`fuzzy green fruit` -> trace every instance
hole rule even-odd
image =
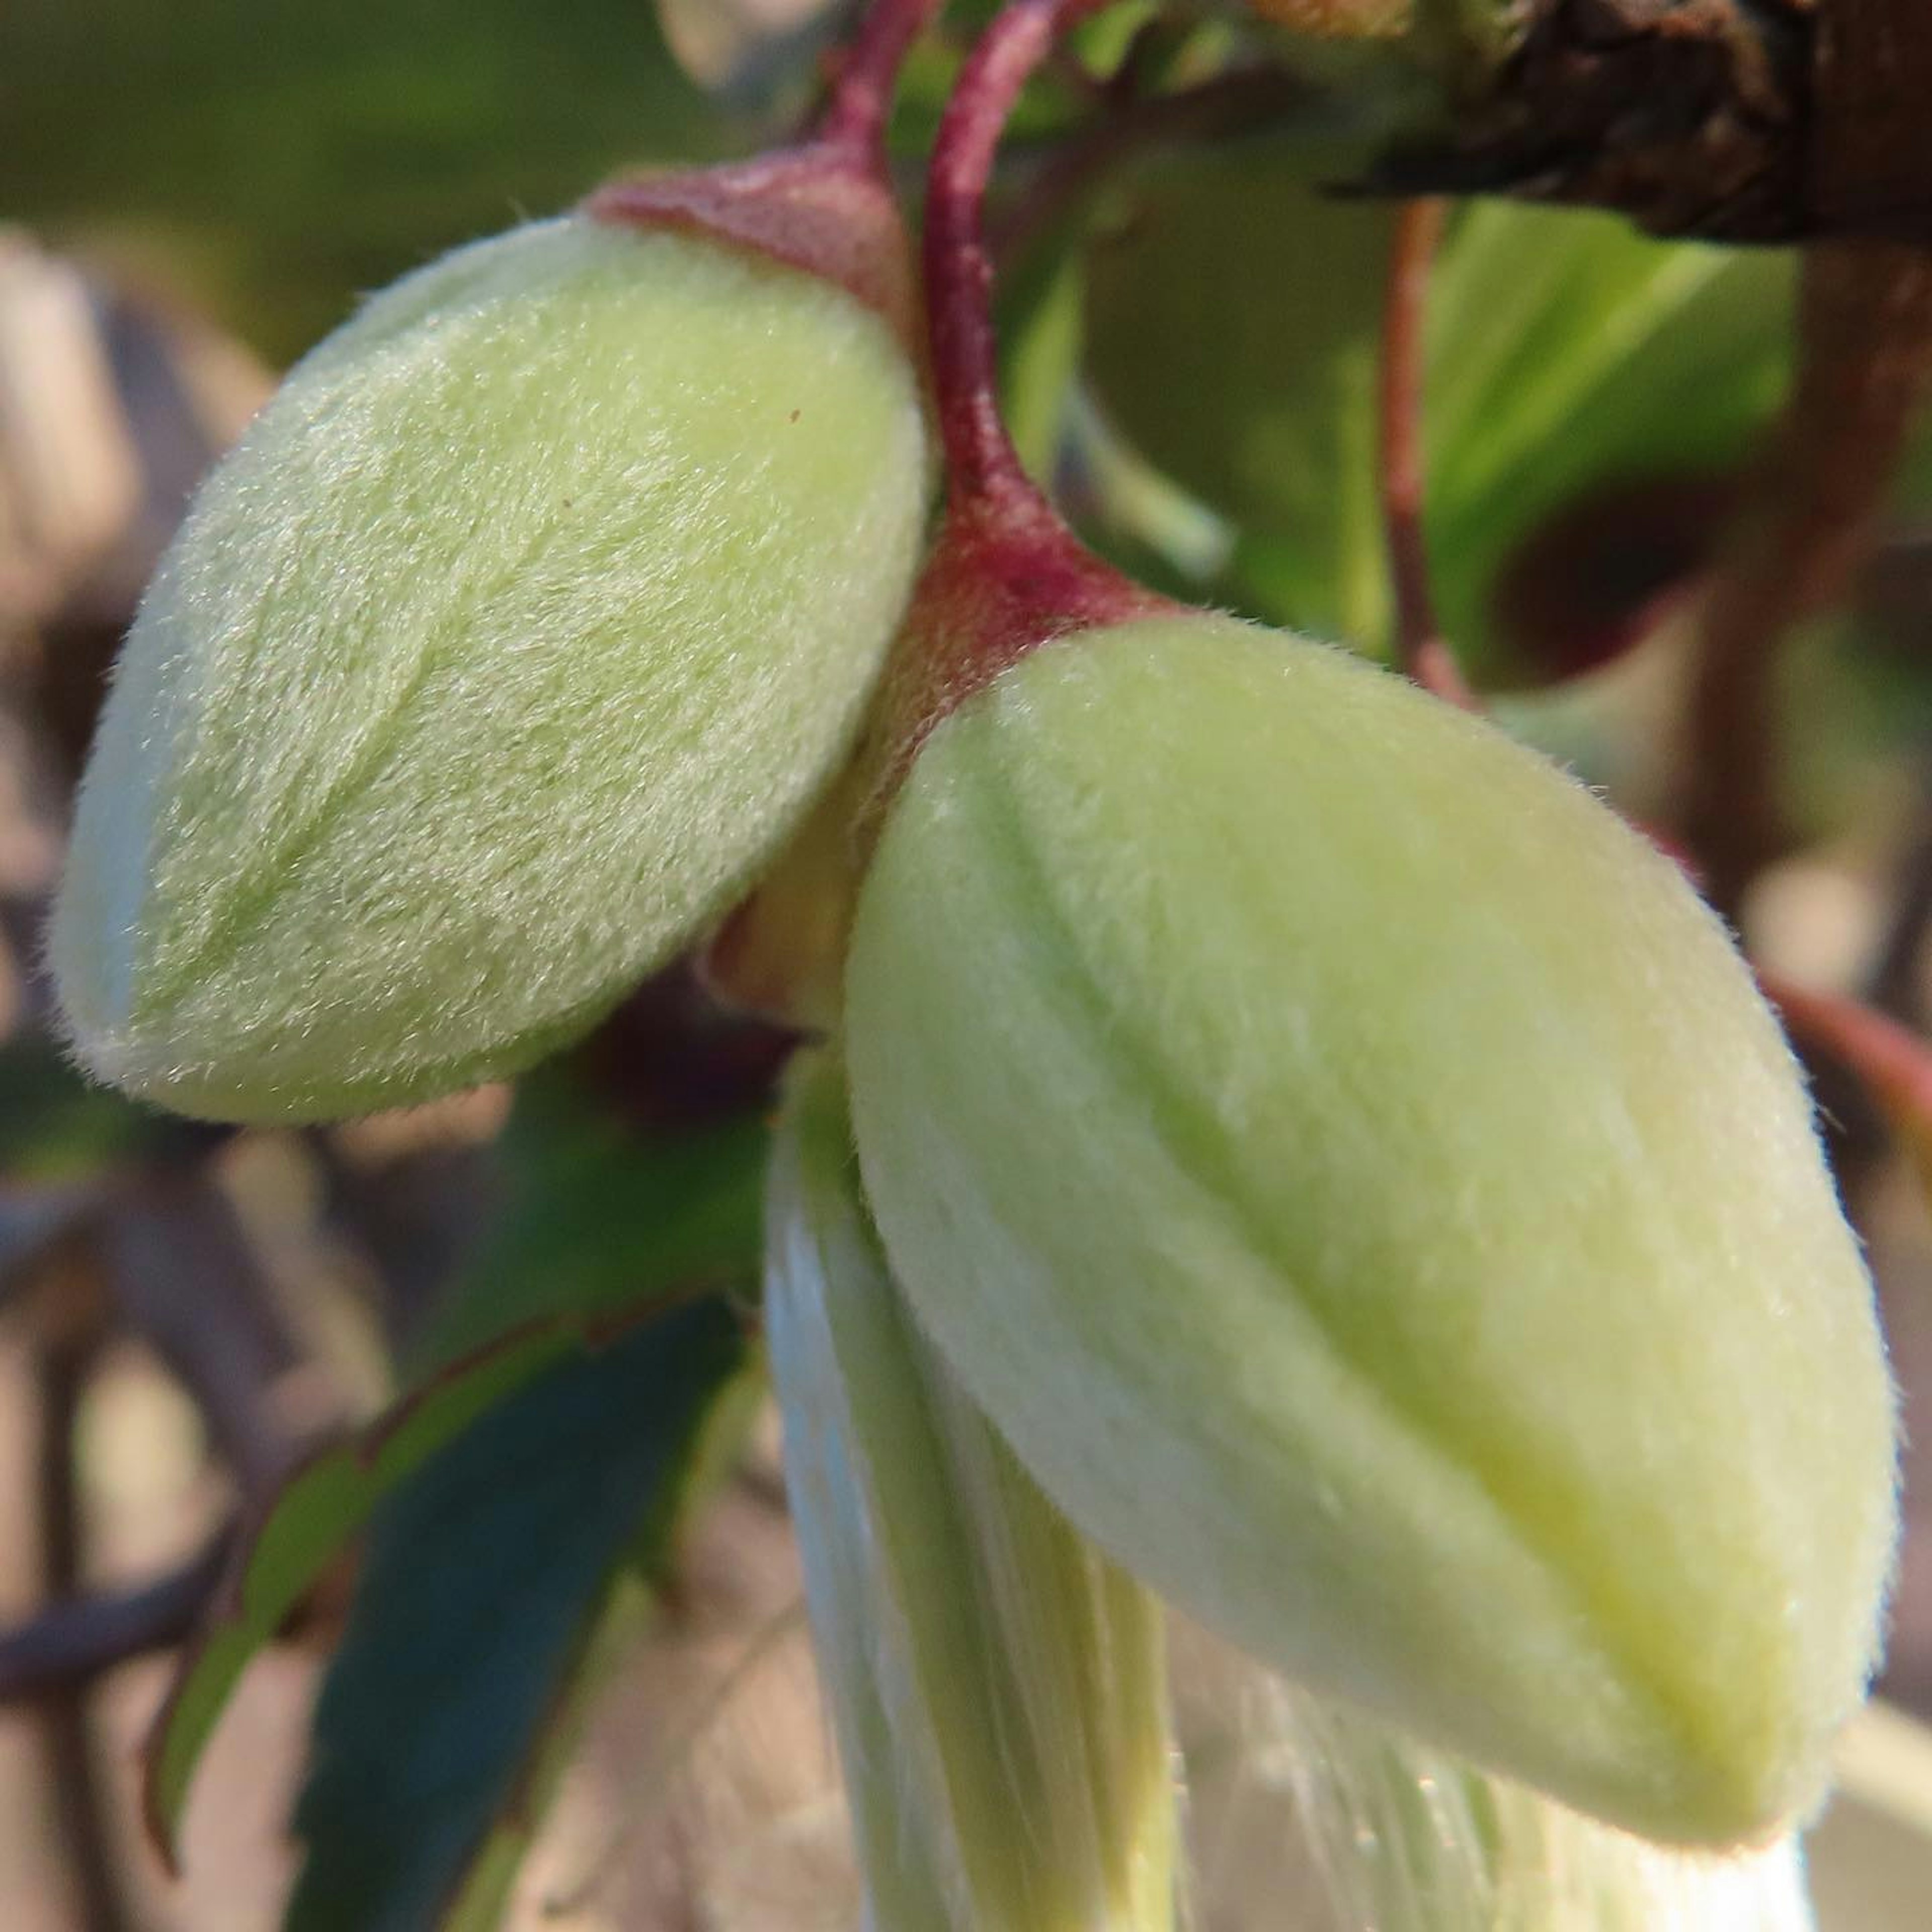
[[[823,1678],[836,1726],[864,1868],[869,1924],[884,1932],[1168,1932],[1174,1924],[1175,1804],[1167,1725],[1163,1622],[1159,1604],[1078,1534],[1026,1474],[916,1327],[886,1268],[860,1199],[842,1084],[830,1066],[808,1060],[794,1072],[771,1170],[765,1307],[775,1387],[784,1412],[786,1470]]]
[[[590,1023],[745,890],[844,754],[905,597],[926,521],[928,442],[914,368],[886,320],[838,286],[706,236],[629,228],[576,215],[529,226],[455,253],[386,291],[306,360],[205,488],[147,598],[122,659],[88,771],[51,950],[76,1053],[98,1076],[181,1111],[236,1120],[318,1118],[411,1100],[518,1070]]]
[[[1761,1835],[1817,1795],[1827,1741],[1864,1686],[1894,1528],[1893,1406],[1866,1274],[1836,1203],[1790,1053],[1720,927],[1669,862],[1577,784],[1489,728],[1348,655],[1225,620],[1184,616],[1125,624],[1044,647],[997,680],[930,737],[890,816],[856,913],[847,997],[854,1124],[870,1198],[896,1274],[948,1360],[1059,1505],[1121,1561],[1244,1648],[1483,1763],[1659,1838],[1724,1843]]]

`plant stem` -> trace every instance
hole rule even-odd
[[[1803,989],[1776,975],[1760,972],[1760,986],[1778,1010],[1793,1039],[1838,1060],[1853,1072],[1916,1157],[1923,1162],[1932,1155],[1932,1046],[1912,1029],[1852,996]]]
[[[37,1352],[40,1410],[36,1484],[44,1594],[52,1603],[63,1603],[74,1597],[81,1583],[85,1546],[75,1440],[80,1406],[103,1336],[104,1296],[97,1263],[89,1251],[74,1244],[52,1260],[40,1285],[44,1332]],[[131,1922],[120,1888],[117,1857],[84,1681],[50,1686],[41,1701],[40,1715],[47,1771],[66,1864],[86,1932],[126,1932]]]
[[[816,140],[825,146],[846,149],[859,161],[883,170],[886,157],[885,140],[892,97],[905,59],[918,38],[943,10],[946,0],[874,0],[841,64],[830,99],[816,131]]]
[[[87,1684],[123,1662],[174,1646],[189,1635],[216,1592],[236,1538],[234,1526],[230,1524],[180,1566],[128,1591],[64,1598],[0,1636],[0,1706],[77,1696]]]
[[[1392,241],[1384,308],[1381,358],[1379,464],[1384,519],[1395,612],[1396,662],[1406,674],[1435,694],[1468,710],[1478,707],[1439,626],[1431,588],[1424,523],[1426,494],[1424,412],[1426,300],[1430,278],[1444,224],[1444,205],[1437,200],[1414,200],[1398,210]]]
[[[994,19],[969,56],[944,111],[932,154],[928,180],[924,252],[934,381],[954,504],[974,500],[1037,500],[1004,424],[998,404],[996,346],[989,308],[994,270],[985,232],[985,199],[993,164],[1007,121],[1024,86],[1067,31],[1107,0],[1015,0]]]
[[[929,162],[924,259],[932,380],[949,478],[946,518],[916,592],[902,651],[888,674],[872,795],[872,823],[928,731],[968,697],[1032,649],[1054,637],[1172,608],[1088,553],[1026,473],[1001,415],[990,296],[994,272],[984,224],[987,188],[1004,128],[1022,91],[1066,32],[1107,0],[1014,0],[994,20],[968,58],[944,114]]]

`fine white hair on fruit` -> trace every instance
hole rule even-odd
[[[953,1372],[1068,1517],[1162,1594],[1284,1672],[1629,1828],[1690,1844],[1760,1840],[1816,1802],[1835,1730],[1861,1698],[1875,1653],[1896,1522],[1894,1407],[1868,1275],[1838,1204],[1792,1054],[1729,938],[1674,866],[1572,780],[1504,736],[1347,653],[1224,619],[1180,614],[1063,638],[1006,670],[928,737],[890,812],[859,901],[847,973],[844,1049],[866,1193],[897,1280]]]
[[[833,284],[700,236],[616,227],[576,215],[530,226],[455,253],[379,296],[300,366],[203,490],[147,597],[118,669],[86,780],[50,954],[76,1054],[98,1076],[188,1112],[290,1118],[369,1109],[516,1070],[593,1019],[745,890],[845,754],[908,590],[923,537],[930,454],[916,371],[886,322]]]

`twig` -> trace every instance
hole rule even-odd
[[[1778,795],[1774,675],[1778,644],[1793,626],[1840,597],[1863,555],[1907,436],[1932,383],[1932,253],[1876,244],[1832,244],[1810,250],[1804,267],[1798,376],[1780,440],[1755,482],[1756,510],[1716,579],[1706,608],[1689,716],[1692,754],[1682,823],[1715,906],[1735,920],[1750,881],[1789,842]]]
[[[36,1488],[45,1594],[52,1600],[65,1600],[77,1591],[84,1567],[82,1513],[74,1441],[80,1406],[103,1332],[100,1283],[91,1255],[71,1246],[47,1268],[41,1282],[43,1323],[37,1354],[40,1411]],[[89,1720],[86,1684],[71,1682],[52,1689],[41,1706],[40,1727],[61,1838],[86,1932],[128,1932],[130,1921],[118,1884],[113,1836]]]
[[[873,800],[888,797],[928,730],[975,690],[1047,638],[1171,608],[1086,550],[1025,470],[1002,416],[990,296],[994,274],[985,226],[987,187],[1010,116],[1028,82],[1061,37],[1107,0],[1010,0],[976,44],[958,76],[932,146],[928,169],[923,254],[932,388],[948,474],[945,518],[914,596],[915,615],[903,635],[913,641],[890,668],[874,754],[880,769]]]
[[[148,1343],[196,1400],[217,1448],[247,1495],[257,1497],[274,1490],[315,1442],[342,1422],[338,1396],[291,1330],[228,1203],[206,1177],[156,1171],[127,1186],[103,1217],[100,1248],[109,1286],[127,1325]]]
[[[944,111],[929,163],[924,240],[933,376],[953,502],[997,500],[1030,501],[1037,496],[1015,452],[998,408],[996,346],[989,309],[994,267],[986,235],[984,201],[988,179],[1007,119],[1024,85],[1064,34],[1106,0],[1012,0],[986,31],[971,54]]]
[[[0,1186],[0,1300],[30,1286],[39,1267],[57,1245],[70,1238],[107,1198],[108,1189],[96,1179],[79,1183],[39,1185],[28,1184]]]
[[[892,99],[902,68],[914,42],[941,10],[944,0],[874,0],[838,68],[827,106],[816,129],[817,139],[827,146],[847,148],[862,163],[881,161]]]
[[[1851,1071],[1921,1165],[1932,1164],[1932,1044],[1902,1024],[1852,997],[1802,989],[1777,975],[1760,973],[1760,985],[1780,1012],[1795,1040],[1811,1051],[1821,1053]]]
[[[1444,700],[1473,711],[1478,706],[1440,628],[1431,590],[1424,521],[1426,492],[1424,424],[1426,300],[1429,282],[1444,222],[1444,204],[1431,199],[1405,202],[1396,214],[1391,243],[1381,350],[1379,460],[1383,512],[1395,614],[1395,648],[1397,665],[1412,680]]]
[[[220,1580],[235,1537],[232,1526],[220,1531],[201,1551],[176,1569],[130,1591],[77,1597],[53,1604],[11,1630],[0,1634],[0,1705],[25,1702],[72,1693],[120,1664],[176,1645],[190,1634]]]

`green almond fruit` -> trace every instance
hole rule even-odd
[[[76,1056],[96,1076],[178,1111],[240,1120],[322,1118],[410,1101],[520,1070],[589,1024],[746,890],[843,758],[909,589],[927,516],[929,442],[915,366],[886,316],[835,282],[690,229],[638,227],[574,214],[458,250],[380,295],[305,360],[202,490],[146,598],[120,664],[87,773],[52,940],[52,961]]]
[[[858,904],[846,988],[854,1126],[870,1202],[904,1292],[954,1371],[1069,1517],[1145,1580],[1251,1653],[1492,1768],[1658,1839],[1727,1844],[1764,1835],[1818,1796],[1828,1742],[1864,1689],[1895,1532],[1894,1404],[1867,1275],[1826,1173],[1798,1070],[1743,962],[1676,868],[1580,784],[1489,728],[1346,653],[1222,619],[1178,614],[1080,634],[1024,658],[932,734],[892,809]]]
[[[1178,1829],[1167,1715],[1164,1620],[1158,1603],[1082,1538],[1041,1492],[917,1328],[887,1270],[860,1198],[842,1083],[830,1064],[814,1058],[795,1070],[774,1154],[770,1192],[765,1310],[774,1383],[784,1418],[786,1472],[819,1660],[850,1798],[867,1896],[867,1923],[884,1932],[1173,1932]]]

